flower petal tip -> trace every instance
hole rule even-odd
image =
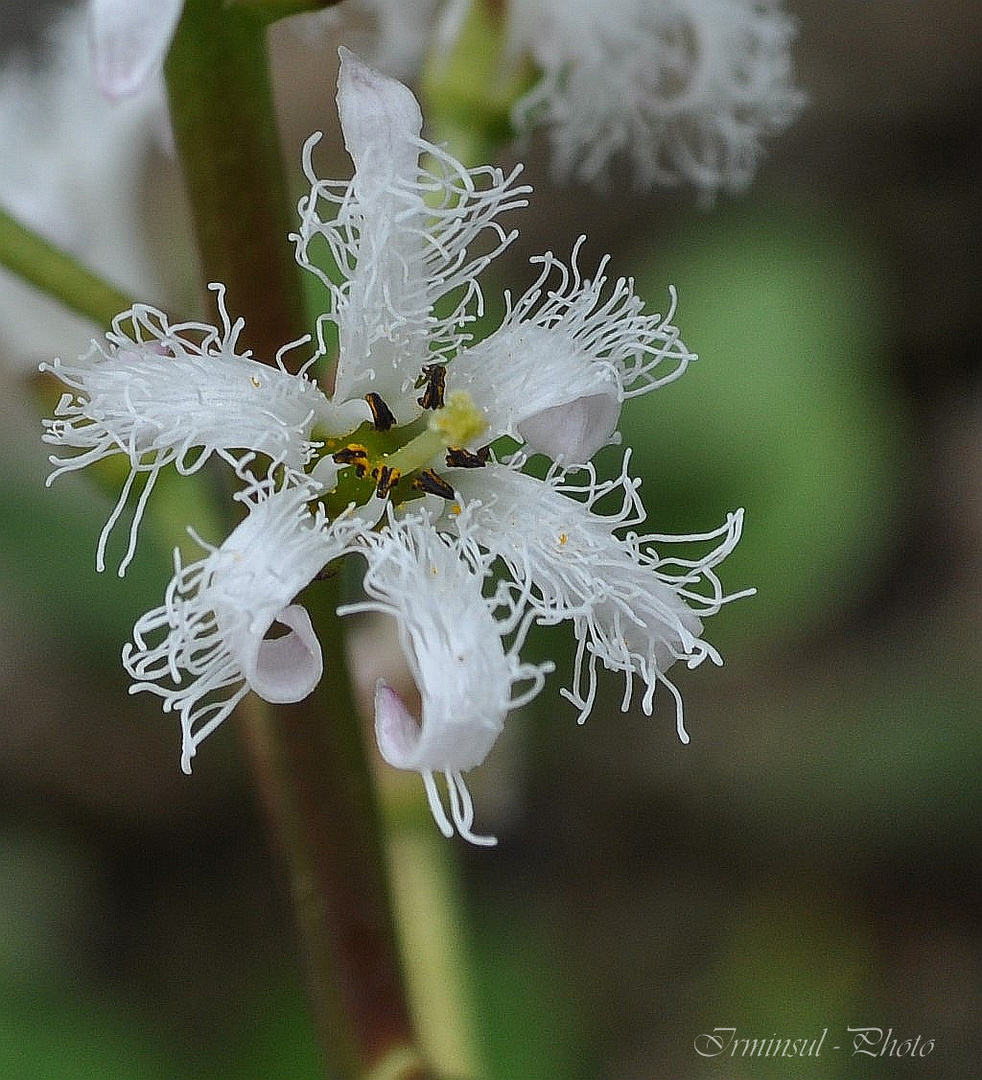
[[[349,50],[341,46],[337,101],[345,145],[357,168],[377,175],[393,167],[398,174],[408,173],[415,164],[419,151],[415,144],[422,128],[422,115],[416,98],[406,86],[375,71]]]
[[[610,442],[619,421],[621,404],[614,385],[610,391],[582,396],[571,402],[549,407],[517,424],[517,431],[530,448],[566,465],[585,464],[604,446]]]
[[[412,768],[420,738],[420,727],[399,696],[384,680],[378,679],[375,692],[375,731],[380,754],[387,763],[398,768]]]
[[[278,614],[275,621],[289,628],[289,633],[273,639],[265,638],[260,643],[250,670],[244,664],[244,673],[252,689],[263,699],[272,703],[294,703],[307,697],[320,681],[323,671],[322,650],[307,611],[299,605],[290,605]]]

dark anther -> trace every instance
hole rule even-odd
[[[377,481],[376,494],[381,498],[386,497],[401,477],[400,470],[391,468],[385,465],[381,465],[373,469],[371,475]]]
[[[425,470],[413,479],[413,487],[426,493],[436,495],[448,500],[453,500],[455,496],[453,488],[442,478],[432,470]]]
[[[336,463],[343,465],[354,465],[358,477],[363,477],[368,470],[369,464],[367,448],[359,444],[351,444],[331,456]]]
[[[396,419],[379,394],[371,392],[364,397],[372,412],[374,426],[377,431],[384,432],[390,430],[396,423]]]
[[[490,454],[490,446],[485,446],[478,449],[476,453],[460,448],[448,448],[446,456],[446,463],[448,467],[470,468],[477,468],[485,466],[488,462]]]
[[[422,408],[435,410],[443,407],[444,403],[446,372],[446,366],[438,363],[422,366],[422,373],[415,383],[417,389],[425,385],[424,393],[416,400]]]

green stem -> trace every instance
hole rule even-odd
[[[251,8],[262,12],[267,22],[272,22],[292,15],[324,9],[338,4],[342,0],[228,0],[227,6],[232,8],[237,7]]]
[[[0,210],[0,263],[24,279],[60,301],[74,311],[104,326],[108,325],[116,315],[132,306],[134,301],[127,295],[84,267],[75,259]]]
[[[421,85],[424,111],[435,142],[447,144],[454,156],[468,167],[475,167],[495,160],[499,151],[513,141],[515,134],[511,119],[512,106],[533,86],[536,75],[530,64],[509,58],[506,43],[507,10],[503,0],[470,0],[464,20],[449,50],[431,54],[424,70]]]
[[[340,627],[334,611],[338,603],[336,578],[310,589],[310,609],[321,634],[326,663],[324,677],[313,695],[301,703],[246,713],[247,741],[266,808],[288,857],[293,901],[302,932],[317,1019],[330,1049],[330,1062],[337,1076],[354,1077],[380,1068],[391,1056],[414,1057],[418,1063],[391,916],[374,786],[344,658]]]
[[[267,15],[256,5],[227,6],[219,0],[187,0],[165,68],[173,127],[191,205],[205,283],[222,282],[226,287],[229,312],[247,316],[243,340],[265,363],[273,360],[277,349],[302,336],[306,328],[296,265],[287,238],[293,224],[276,127],[266,50]]]
[[[349,1079],[371,1075],[405,1078],[424,1076],[407,1002],[390,907],[375,794],[335,613],[337,583],[329,580],[310,589],[311,612],[325,651],[325,675],[315,693],[299,704],[271,707],[254,700],[241,711],[245,740],[264,807],[284,858],[308,972],[311,1004],[332,1077]],[[165,68],[176,140],[186,177],[206,280],[225,283],[230,313],[246,318],[245,340],[260,359],[270,362],[279,347],[300,337],[305,330],[298,273],[287,239],[291,224],[267,70],[265,31],[267,15],[259,6],[240,4],[230,7],[222,0],[188,0]]]

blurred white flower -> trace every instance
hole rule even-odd
[[[554,170],[559,177],[603,181],[620,162],[629,163],[638,186],[692,184],[708,199],[720,190],[738,191],[751,180],[761,156],[764,138],[783,131],[799,113],[805,98],[794,86],[791,53],[796,26],[777,0],[613,0],[599,5],[587,0],[510,0],[508,24],[509,47],[514,57],[530,55],[543,72],[543,79],[514,107],[514,121],[521,130],[544,124],[550,129]]]
[[[321,40],[327,33],[339,37],[380,72],[407,82],[417,78],[431,43],[433,28],[441,8],[460,5],[461,0],[346,0],[324,10],[296,15],[289,21],[294,30],[309,40]]]
[[[56,474],[120,452],[128,458],[131,474],[148,473],[137,516],[158,469],[169,461],[188,473],[209,453],[226,459],[246,481],[247,518],[221,546],[190,567],[178,565],[163,605],[139,621],[123,659],[139,690],[155,692],[182,717],[184,768],[201,740],[227,716],[249,687],[270,702],[295,701],[310,692],[320,675],[322,657],[304,610],[291,602],[328,562],[356,552],[366,560],[365,600],[342,607],[343,615],[367,609],[392,617],[423,703],[418,720],[384,680],[375,689],[375,721],[380,753],[393,766],[420,772],[440,831],[482,844],[463,773],[484,761],[510,713],[539,693],[552,664],[522,664],[518,653],[531,623],[571,622],[579,646],[573,685],[565,692],[586,719],[595,699],[597,663],[626,675],[625,709],[636,677],[649,713],[657,685],[667,685],[675,699],[678,731],[685,738],[679,695],[665,674],[674,661],[720,660],[702,638],[702,620],[726,601],[714,569],[739,539],[742,515],[733,513],[718,531],[693,537],[636,536],[645,515],[626,462],[617,478],[599,482],[587,458],[614,437],[622,400],[670,382],[691,359],[668,315],[646,315],[628,280],[606,285],[604,260],[593,280],[581,277],[574,248],[572,269],[545,255],[539,280],[510,308],[499,330],[473,346],[467,330],[484,306],[477,275],[516,236],[499,225],[498,215],[525,205],[529,190],[491,166],[471,170],[420,137],[422,117],[411,91],[342,50],[338,103],[345,142],[356,168],[351,182],[322,181],[312,171],[309,142],[303,159],[312,190],[300,202],[297,260],[326,285],[330,303],[318,326],[319,354],[333,328],[340,346],[332,399],[299,374],[262,366],[234,349],[240,325],[224,315],[221,330],[193,323],[170,327],[159,313],[141,306],[119,318],[107,340],[76,364],[48,367],[73,388],[47,426],[47,440],[80,449],[80,456],[56,461]],[[563,459],[541,480],[524,472],[524,455],[498,461],[489,444],[503,435]],[[689,559],[664,559],[655,548],[678,540],[713,543],[712,550]],[[265,479],[257,482],[246,470],[259,452],[269,461]],[[510,576],[495,585],[490,569],[499,558]],[[621,509],[605,516],[596,506],[609,495]],[[274,621],[289,628],[286,637],[266,637]],[[443,775],[448,808],[436,783]]]
[[[89,0],[89,33],[92,49],[92,62],[99,87],[109,99],[126,97],[140,91],[152,76],[159,72],[177,27],[185,0]]]
[[[169,146],[169,130],[162,83],[153,79],[139,97],[113,104],[104,99],[93,83],[83,13],[73,8],[51,25],[43,62],[37,65],[21,54],[10,55],[0,69],[0,204],[12,216],[78,258],[86,266],[125,291],[167,302],[172,299],[167,270],[155,258],[143,219],[143,181],[153,153]],[[93,325],[7,272],[0,269],[0,350],[8,366],[24,367],[53,352],[76,355],[93,335]],[[155,189],[158,223],[172,195],[162,190],[159,168]]]

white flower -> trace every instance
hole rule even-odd
[[[120,98],[136,93],[162,65],[176,30],[184,5],[184,0],[89,0],[89,31],[96,77],[101,90],[108,98]]]
[[[472,834],[473,809],[462,773],[482,763],[502,730],[508,712],[528,702],[540,691],[551,664],[523,665],[517,655],[530,621],[507,588],[499,588],[490,599],[481,592],[495,556],[481,552],[474,542],[459,542],[435,530],[425,513],[396,518],[389,512],[386,530],[368,535],[361,551],[369,562],[363,585],[370,600],[339,609],[339,614],[370,610],[396,617],[406,660],[423,700],[423,713],[419,723],[384,681],[377,686],[375,726],[381,756],[392,766],[421,772],[434,818],[445,835],[452,835],[454,825],[462,836],[478,844],[495,841]],[[449,794],[453,826],[445,815],[433,773],[443,772]],[[511,634],[515,637],[507,651],[502,640]],[[531,684],[516,693],[516,683]]]
[[[639,186],[692,183],[708,200],[720,189],[738,191],[750,181],[761,156],[764,137],[784,131],[803,105],[803,95],[794,87],[790,51],[796,26],[775,0],[612,0],[602,5],[586,0],[512,0],[507,28],[513,56],[531,55],[543,72],[543,79],[514,109],[516,127],[543,124],[550,127],[555,171],[561,178],[604,179],[616,158],[629,158]]]
[[[137,307],[114,324],[108,350],[98,347],[75,366],[55,364],[49,369],[74,388],[47,426],[47,439],[81,450],[77,457],[57,460],[56,474],[120,452],[128,457],[131,474],[149,473],[136,518],[158,469],[168,462],[189,473],[210,453],[236,465],[249,514],[224,544],[190,567],[178,565],[162,606],[139,620],[123,660],[138,690],[150,690],[182,716],[184,768],[200,742],[250,689],[271,702],[296,701],[312,689],[322,670],[320,649],[303,609],[291,602],[330,560],[356,553],[366,559],[365,598],[339,610],[381,612],[393,618],[423,705],[418,720],[383,680],[375,691],[375,725],[380,754],[393,766],[420,772],[440,831],[481,844],[464,773],[484,762],[509,715],[540,692],[551,664],[523,664],[518,654],[531,623],[571,623],[578,650],[572,686],[563,691],[585,720],[596,698],[598,664],[625,675],[624,709],[639,678],[646,713],[659,684],[671,688],[680,738],[686,739],[679,694],[665,673],[678,659],[691,666],[720,657],[702,638],[703,621],[727,600],[714,570],[740,537],[741,511],[711,533],[680,538],[633,532],[646,518],[626,456],[618,477],[599,481],[588,457],[615,435],[622,400],[672,382],[692,359],[673,324],[675,295],[667,315],[646,315],[627,278],[607,286],[605,258],[591,280],[581,276],[576,245],[569,270],[550,254],[542,257],[539,279],[509,308],[499,329],[474,345],[467,333],[484,302],[476,276],[515,235],[498,224],[498,214],[523,206],[529,190],[494,168],[468,169],[422,138],[420,109],[410,92],[343,50],[338,99],[344,137],[356,167],[350,183],[322,181],[312,171],[309,142],[303,159],[312,190],[301,202],[296,258],[327,286],[330,304],[318,325],[319,356],[332,323],[341,349],[332,399],[304,378],[235,353],[237,332],[220,303],[222,330],[191,323],[170,327],[160,313]],[[558,458],[543,481],[524,472],[524,453],[499,464],[488,444],[504,435]],[[692,558],[662,556],[664,546],[680,542],[712,545]],[[245,471],[258,452],[273,461],[261,483]],[[275,620],[290,628],[286,637],[266,637]],[[503,566],[509,576],[495,584],[491,566]],[[436,784],[443,775],[448,807]]]
[[[236,351],[243,320],[232,323],[225,308],[223,289],[217,288],[222,330],[196,322],[170,325],[164,313],[142,304],[116,317],[104,345],[97,342],[75,363],[40,364],[76,392],[63,394],[52,420],[44,420],[44,441],[81,452],[66,458],[50,457],[56,468],[48,477],[49,484],[60,475],[120,453],[128,458],[130,471],[118,502],[102,532],[97,552],[97,569],[104,569],[107,538],[123,510],[137,475],[147,476],[131,525],[129,546],[118,570],[121,577],[134,553],[139,523],[160,470],[171,463],[184,476],[196,472],[214,452],[228,459],[234,449],[262,452],[296,469],[308,463],[312,452],[311,431],[318,422],[327,434],[345,433],[370,414],[363,403],[353,403],[346,409],[337,409],[305,375],[289,375],[278,356],[278,367],[270,367]]]
[[[319,488],[305,477],[289,473],[278,488],[273,478],[251,482],[237,497],[247,506],[247,516],[218,549],[199,541],[209,552],[203,559],[184,568],[175,549],[175,574],[168,587],[163,605],[141,617],[133,629],[133,643],[123,650],[123,665],[135,681],[130,692],[146,690],[163,697],[165,711],[179,710],[183,734],[181,767],[188,773],[197,745],[226,718],[250,688],[269,702],[296,702],[307,696],[320,680],[323,664],[320,646],[305,608],[290,602],[326,564],[346,552],[354,536],[365,530],[365,519],[348,512],[329,522],[322,508],[312,513],[307,507]],[[275,621],[288,628],[289,633],[269,640],[266,636]]]
[[[627,708],[635,676],[646,686],[641,705],[649,713],[657,684],[669,685],[676,700],[677,730],[685,737],[679,696],[664,673],[678,658],[692,666],[717,653],[701,639],[701,618],[717,611],[724,598],[713,569],[739,539],[742,515],[732,514],[718,533],[679,540],[721,539],[714,549],[686,566],[660,558],[653,546],[676,538],[614,534],[644,520],[636,483],[624,472],[614,481],[599,484],[591,468],[586,486],[578,487],[555,470],[544,483],[471,449],[505,434],[569,463],[582,463],[613,437],[623,399],[669,384],[692,359],[673,324],[675,294],[667,316],[647,315],[626,278],[607,289],[604,259],[592,280],[583,280],[578,267],[579,241],[568,270],[550,254],[542,257],[540,279],[512,306],[497,331],[470,347],[461,332],[483,300],[475,277],[488,260],[470,257],[467,246],[485,229],[495,228],[496,252],[510,240],[493,216],[522,204],[527,191],[493,170],[468,171],[422,139],[419,109],[406,88],[371,71],[343,49],[338,99],[345,141],[357,168],[352,182],[342,186],[321,181],[304,158],[312,194],[300,204],[302,227],[296,238],[298,259],[329,287],[340,346],[337,395],[373,390],[383,398],[397,422],[409,423],[439,399],[425,433],[385,459],[391,467],[445,470],[445,494],[459,493],[461,503],[435,524],[456,534],[464,548],[504,558],[522,602],[540,622],[571,621],[579,644],[571,698],[584,720],[595,699],[597,664],[625,673]],[[441,656],[482,620],[457,613],[469,590],[432,591],[442,615],[421,624],[418,610],[431,611],[425,599],[409,600],[423,589],[426,560],[419,543],[407,546],[413,561],[391,536],[397,519],[390,516],[365,583],[370,595],[401,621],[406,652],[424,702],[421,727],[384,688],[375,699],[379,742],[389,763],[423,772],[434,813],[446,832],[431,773],[445,772],[454,808],[455,773],[476,763],[489,749],[475,733],[494,729],[480,723],[467,678],[436,678],[445,665],[424,663],[420,656]],[[618,487],[623,491],[623,511],[611,518],[593,513],[593,504]],[[321,240],[345,279],[340,283],[316,261]],[[394,585],[384,577],[388,558],[415,567]],[[447,738],[459,738],[461,762],[432,753]],[[420,372],[438,373],[437,393],[418,395]],[[446,318],[436,316],[435,301],[456,288],[455,303]],[[418,163],[423,152],[440,165],[435,174]],[[321,200],[337,206],[334,218],[320,215]],[[453,709],[440,697],[440,688],[453,694]],[[501,709],[505,696],[500,689],[491,695]],[[423,201],[424,190],[442,196]]]

